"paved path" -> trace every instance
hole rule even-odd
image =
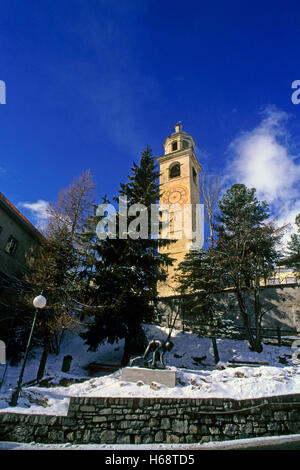
[[[116,451],[159,451],[170,450],[175,451],[218,450],[300,450],[300,435],[289,435],[287,436],[281,436],[261,438],[236,440],[232,441],[214,442],[203,444],[180,444],[182,445],[170,444],[128,445],[92,444],[88,445],[55,444],[24,443],[6,442],[0,442],[0,451],[5,450],[93,450]]]

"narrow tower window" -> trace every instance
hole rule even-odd
[[[169,170],[169,176],[170,180],[172,178],[179,177],[181,173],[180,166],[180,164],[178,163],[176,163],[172,165]]]
[[[172,144],[172,151],[176,151],[178,147],[177,141],[173,141]]]
[[[197,173],[195,169],[193,167],[192,170],[192,174],[194,182],[197,183]]]

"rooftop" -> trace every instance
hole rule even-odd
[[[24,226],[25,223],[25,225],[30,231],[32,233],[40,239],[42,235],[34,225],[16,208],[0,191],[0,205],[5,206],[3,207],[15,216],[13,217],[17,218],[17,220],[21,221]]]

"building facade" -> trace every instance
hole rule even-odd
[[[0,192],[0,294],[2,298],[5,297],[6,288],[13,283],[21,279],[36,256],[42,238],[41,234],[9,200]],[[29,259],[26,261],[26,256]]]

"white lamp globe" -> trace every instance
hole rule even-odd
[[[47,302],[45,297],[41,295],[38,295],[38,296],[34,298],[33,303],[34,307],[41,309],[45,307]]]

